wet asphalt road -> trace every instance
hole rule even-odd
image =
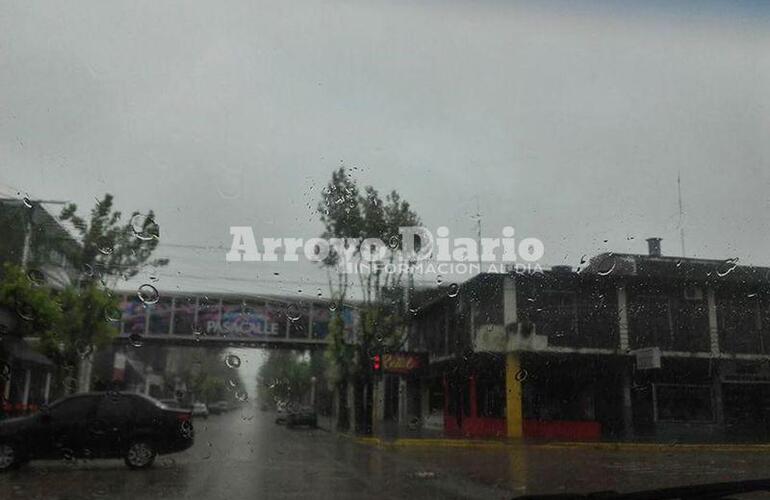
[[[770,453],[722,452],[694,453],[677,450],[658,452],[624,452],[605,450],[523,447],[501,449],[417,448],[382,449],[360,444],[322,430],[290,429],[274,424],[272,413],[243,408],[227,414],[196,421],[196,445],[183,453],[159,457],[154,468],[144,471],[130,471],[118,460],[61,462],[38,461],[0,477],[0,499],[166,499],[379,498],[511,498],[522,494],[607,490],[627,491],[696,483],[770,477]]]
[[[358,444],[320,429],[290,429],[275,424],[273,413],[245,408],[195,421],[196,441],[192,448],[182,453],[160,456],[152,469],[141,471],[128,470],[121,460],[63,461],[34,461],[18,470],[0,476],[0,499],[132,499],[195,499],[372,498],[468,498],[489,498],[490,487],[458,484],[437,480],[409,459],[394,453]]]

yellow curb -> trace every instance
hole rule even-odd
[[[402,438],[389,441],[374,437],[353,437],[354,441],[360,444],[382,447],[437,447],[460,448],[495,449],[522,447],[527,447],[543,449],[589,449],[615,451],[664,452],[695,451],[738,452],[759,452],[766,453],[770,452],[770,444],[727,444],[715,443],[711,444],[647,443],[579,442],[570,442],[532,443],[453,439],[427,438]]]
[[[466,448],[503,448],[510,445],[508,443],[493,441],[480,441],[456,439],[444,439],[428,438],[424,439],[418,438],[402,438],[389,441],[374,437],[359,437],[354,440],[360,444],[370,445],[384,447],[443,447]]]
[[[382,440],[378,438],[370,437],[358,437],[354,439],[356,443],[363,444],[379,446],[382,444]]]
[[[410,438],[396,439],[392,444],[394,446],[418,446],[441,447],[476,448],[503,448],[511,444],[499,441],[484,441],[474,440],[452,439],[446,439],[432,438],[428,439]]]
[[[770,444],[744,444],[708,443],[691,444],[674,442],[670,443],[639,443],[585,442],[556,442],[536,445],[534,445],[540,448],[558,448],[591,449],[615,451],[639,451],[660,452],[683,451],[706,451],[729,452],[770,452]]]

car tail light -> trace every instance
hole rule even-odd
[[[177,413],[177,420],[182,421],[190,421],[191,419],[191,414],[189,413]]]

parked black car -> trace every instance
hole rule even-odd
[[[306,425],[313,428],[317,427],[317,415],[314,409],[310,407],[298,407],[290,410],[286,418],[286,425],[290,428],[303,425]]]
[[[193,445],[194,435],[190,411],[167,406],[154,399],[139,394],[111,392],[95,392],[78,394],[61,399],[35,415],[0,421],[0,471],[8,470],[32,459],[71,458],[123,458],[128,467],[138,469],[151,466],[157,455],[178,452],[188,448]]]

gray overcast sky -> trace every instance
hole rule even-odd
[[[429,228],[447,224],[454,235],[473,236],[477,195],[480,201],[485,235],[498,236],[503,225],[515,226],[518,237],[535,236],[546,243],[545,264],[577,264],[581,256],[602,251],[645,252],[644,237],[662,235],[664,254],[679,254],[676,179],[681,170],[686,214],[687,254],[712,258],[740,257],[741,262],[770,265],[767,213],[770,202],[770,114],[770,16],[761,3],[657,2],[639,7],[629,2],[541,3],[437,1],[412,2],[360,1],[202,1],[64,2],[26,0],[0,3],[0,183],[41,198],[72,200],[90,208],[95,197],[111,191],[124,211],[154,209],[163,234],[159,255],[171,257],[172,265],[162,271],[158,288],[316,293],[325,276],[307,266],[225,265],[224,250],[185,248],[171,245],[230,246],[230,225],[253,225],[257,236],[313,237],[322,231],[313,210],[331,171],[339,165],[357,166],[357,180],[383,190],[398,189],[413,205]]]

